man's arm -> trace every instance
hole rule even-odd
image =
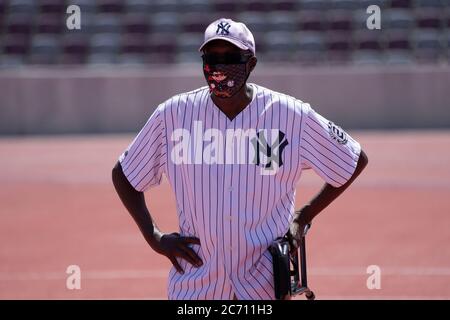
[[[122,171],[121,163],[117,162],[112,171],[112,180],[116,190],[122,202],[135,221],[149,245],[158,253],[164,255],[169,259],[179,272],[184,273],[176,258],[177,256],[185,259],[192,264],[199,267],[203,263],[198,256],[188,245],[193,244],[201,245],[199,239],[194,237],[181,237],[178,233],[164,234],[159,230],[151,216],[146,204],[144,194],[134,189]]]
[[[327,183],[323,187],[313,199],[300,210],[296,211],[293,222],[288,233],[288,236],[294,249],[298,247],[298,242],[303,234],[304,227],[312,221],[314,217],[318,215],[323,210],[347,189],[360,174],[368,164],[368,157],[362,149],[361,151],[358,162],[354,172],[350,179],[343,185],[337,188]]]

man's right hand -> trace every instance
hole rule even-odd
[[[178,257],[182,258],[186,260],[194,266],[199,267],[203,265],[203,262],[193,249],[189,245],[191,244],[200,245],[200,240],[195,237],[188,237],[182,236],[178,233],[173,233],[169,234],[162,234],[156,242],[152,246],[155,251],[167,257],[172,263],[178,272],[183,274],[184,271],[178,262],[176,258]]]

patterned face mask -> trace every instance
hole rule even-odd
[[[205,78],[212,93],[217,96],[223,98],[228,98],[233,96],[240,90],[247,80],[249,75],[247,71],[247,62],[250,56],[248,55],[228,55],[224,57],[212,55],[205,55],[203,57],[203,69]]]

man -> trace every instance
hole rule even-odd
[[[289,96],[246,82],[256,63],[254,37],[244,24],[227,19],[219,19],[208,26],[202,46],[203,70],[208,86],[174,96],[159,106],[134,140],[120,157],[113,171],[113,182],[122,201],[136,222],[149,245],[158,253],[167,257],[174,264],[169,276],[168,295],[170,299],[274,299],[272,260],[268,248],[273,240],[287,234],[293,250],[297,247],[305,225],[342,193],[364,169],[368,161],[359,144],[341,129],[315,112],[309,105]],[[157,227],[146,206],[143,192],[160,183],[163,173],[167,177],[175,193],[179,224],[179,233],[164,233]],[[310,167],[326,181],[325,185],[319,193],[299,211],[294,211],[295,187],[302,170]]]

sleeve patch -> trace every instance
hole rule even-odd
[[[331,138],[335,140],[339,143],[341,144],[345,144],[348,142],[348,138],[346,132],[340,127],[334,124],[333,122],[329,121],[328,123],[329,133]]]

